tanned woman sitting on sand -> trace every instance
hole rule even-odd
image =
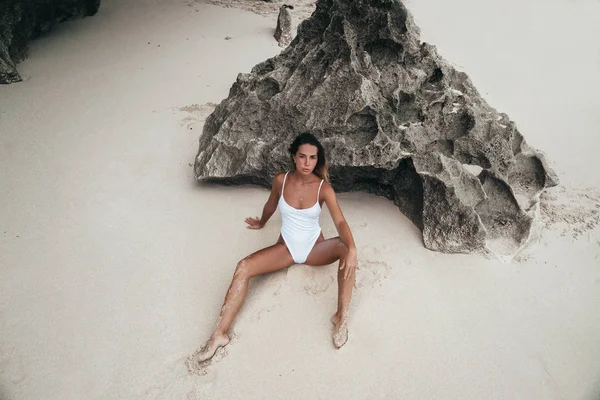
[[[206,345],[200,352],[198,361],[202,363],[212,358],[217,350],[229,343],[228,330],[246,297],[249,280],[255,276],[280,270],[295,264],[306,264],[312,266],[320,266],[327,265],[339,260],[338,279],[338,304],[337,311],[333,316],[333,343],[338,348],[344,345],[348,338],[347,322],[349,305],[355,278],[355,272],[357,264],[357,252],[350,228],[344,217],[336,199],[336,195],[328,180],[328,168],[324,150],[321,144],[312,134],[304,133],[296,137],[289,149],[295,167],[293,171],[277,174],[273,180],[271,194],[264,207],[261,218],[246,218],[247,229],[262,229],[279,206],[282,218],[281,234],[276,244],[258,251],[244,258],[238,263],[225,299],[218,324]],[[339,236],[331,239],[324,239],[319,223],[319,217],[324,202],[327,206]]]

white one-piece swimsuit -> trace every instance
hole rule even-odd
[[[284,198],[284,188],[289,171],[284,178],[281,194],[278,204],[282,218],[281,235],[295,263],[301,264],[305,262],[321,233],[321,228],[319,224],[319,218],[321,211],[319,200],[320,191],[323,181],[322,179],[317,194],[317,201],[312,207],[304,209],[297,209],[289,205]]]

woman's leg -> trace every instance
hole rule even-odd
[[[286,246],[279,243],[272,246],[265,248],[254,253],[241,260],[237,265],[236,269],[222,308],[219,321],[215,330],[207,344],[201,351],[199,355],[199,362],[206,361],[213,357],[217,349],[229,343],[229,337],[227,332],[242,304],[246,296],[248,287],[249,280],[258,275],[279,270],[292,265],[294,262]]]
[[[334,325],[333,337],[334,345],[339,348],[345,344],[348,338],[347,320],[350,301],[355,280],[355,275],[354,273],[346,279],[344,279],[344,270],[340,270],[338,266],[338,302],[337,311],[332,318]],[[346,256],[348,250],[339,237],[330,239],[324,240],[316,243],[306,261],[306,264],[314,266],[328,265],[340,259],[340,266]]]

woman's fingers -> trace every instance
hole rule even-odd
[[[349,278],[354,274],[356,269],[356,265],[348,265],[348,267],[346,269],[344,278],[345,280]]]
[[[351,263],[347,263],[346,260],[341,260],[340,265],[340,270],[344,270],[344,274],[343,279],[345,280],[352,276],[354,274],[356,267],[357,266]]]
[[[261,228],[260,224],[260,220],[258,217],[252,218],[254,217],[249,217],[245,219],[245,223],[247,224],[246,228],[249,229],[259,229]]]

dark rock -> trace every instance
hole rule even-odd
[[[285,4],[281,6],[278,18],[276,29],[273,37],[277,40],[280,47],[285,47],[289,45],[292,40],[292,18],[289,9],[293,9],[293,6],[287,5]]]
[[[419,31],[403,4],[396,0],[319,0],[314,14],[300,25],[297,36],[281,54],[255,66],[249,74],[240,74],[226,98],[206,120],[195,164],[195,176],[202,181],[216,181],[229,184],[253,183],[268,187],[275,173],[291,168],[287,147],[298,133],[308,131],[319,137],[328,152],[333,187],[339,191],[365,191],[388,197],[422,230],[425,247],[444,252],[493,252],[513,255],[529,238],[541,191],[558,183],[542,153],[528,146],[513,121],[488,105],[478,93],[465,73],[456,70],[438,54],[433,46],[420,42]]]
[[[22,81],[15,64],[27,58],[28,44],[31,39],[49,30],[52,24],[74,18],[94,15],[98,10],[101,0],[0,0],[0,83],[4,84]]]

